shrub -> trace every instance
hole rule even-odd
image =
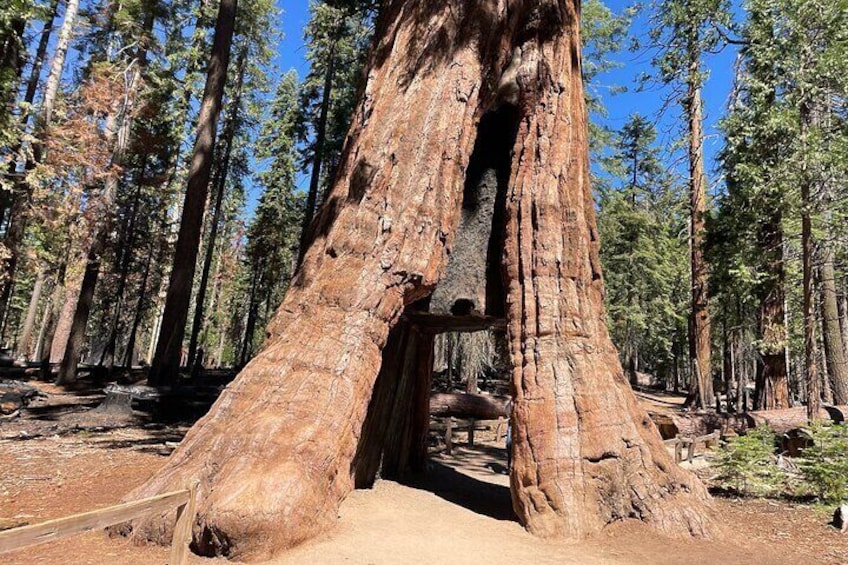
[[[820,424],[815,424],[808,431],[813,441],[813,445],[804,449],[799,460],[798,465],[805,482],[822,502],[831,503],[841,503],[848,494],[848,427],[840,425],[827,426]]]
[[[722,444],[717,463],[720,473],[717,480],[725,486],[733,489],[740,493],[761,496],[771,494],[781,489],[787,474],[775,464],[775,434],[766,426],[760,426],[744,435],[732,438]]]

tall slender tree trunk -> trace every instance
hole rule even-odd
[[[257,289],[261,274],[262,266],[260,262],[254,264],[251,282],[244,336],[240,353],[238,367],[244,367],[247,363],[253,350],[254,333],[255,333],[258,309],[257,298]]]
[[[329,59],[325,73],[319,117],[316,129],[316,135],[309,189],[303,217],[298,262],[302,261],[304,255],[309,245],[311,237],[309,228],[315,215],[320,187],[321,173],[326,142],[326,133],[335,71],[336,57],[335,53],[337,44],[334,42],[331,47]]]
[[[811,170],[807,155],[808,138],[814,122],[812,103],[805,99],[800,108],[801,133],[800,131],[803,156],[801,170],[802,178],[801,182],[802,258],[803,288],[803,307],[802,312],[804,332],[804,365],[806,378],[808,419],[812,421],[818,418],[818,414],[821,407],[821,387],[817,361],[816,323],[814,305],[814,272],[815,246],[812,225],[812,219],[816,206],[815,196],[813,190],[816,179],[816,171]]]
[[[118,280],[115,292],[115,303],[109,333],[98,365],[107,367],[111,371],[114,366],[118,335],[125,302],[125,294],[133,255],[135,251],[137,215],[141,204],[140,199],[146,176],[147,156],[145,155],[136,179],[136,189],[129,214],[125,221],[117,251],[118,261]]]
[[[32,159],[25,164],[25,172],[31,170],[42,158],[46,132],[51,122],[67,53],[79,7],[79,0],[68,0],[62,25],[58,38],[45,87],[44,96],[36,123],[36,131],[37,141],[32,144]],[[5,319],[16,272],[20,245],[26,228],[28,208],[31,196],[32,188],[25,179],[19,185],[10,210],[9,224],[4,241],[9,256],[2,263],[2,276],[0,276],[0,318]]]
[[[39,272],[37,276],[31,296],[24,324],[17,347],[17,351],[18,355],[28,359],[31,343],[32,333],[34,328],[40,300],[45,280],[45,276],[43,272]]]
[[[133,318],[131,325],[125,353],[124,364],[127,367],[132,367],[135,357],[136,343],[138,331],[141,322],[144,309],[144,303],[146,299],[148,282],[152,262],[153,250],[153,246],[150,247],[146,257],[141,279],[139,286],[139,291]]]
[[[34,352],[31,359],[38,360],[42,358],[45,337],[50,323],[51,315],[53,306],[52,299],[48,296],[48,300],[43,310]]]
[[[59,0],[53,0],[52,9],[49,17],[45,22],[42,30],[30,73],[26,86],[23,102],[31,107],[34,101],[44,61],[46,56],[50,38],[52,34],[54,21],[57,16],[60,3]],[[27,129],[32,112],[27,110],[20,125],[21,136],[12,152],[13,158],[9,164],[9,176],[13,178],[17,176],[18,161],[23,144],[23,132]],[[6,216],[6,206],[11,202],[5,201],[0,215],[0,219]],[[20,179],[14,179],[17,185],[24,186]]]
[[[819,270],[820,278],[820,297],[823,337],[825,356],[835,404],[840,405],[848,404],[848,365],[840,327],[835,278],[833,252],[830,246],[825,245],[820,249],[821,265]]]
[[[237,0],[222,0],[219,5],[211,56],[198,122],[198,131],[193,153],[177,243],[166,298],[162,323],[156,347],[156,351],[148,377],[149,385],[159,385],[176,382],[180,364],[182,346],[191,295],[192,286],[212,165],[217,123],[226,80],[236,16]]]
[[[76,380],[76,370],[84,339],[93,300],[100,272],[102,255],[107,248],[115,220],[119,183],[119,173],[112,173],[105,179],[103,192],[97,204],[102,211],[101,220],[97,223],[87,255],[85,272],[66,348],[57,379],[57,384],[70,384]],[[155,18],[155,12],[152,6],[147,5],[142,30],[142,38],[136,51],[133,65],[126,83],[123,100],[116,103],[113,112],[106,118],[105,135],[108,143],[113,144],[111,165],[119,171],[124,164],[125,154],[129,147],[134,112],[142,80],[142,74],[146,66],[148,38],[152,34]]]
[[[59,12],[60,0],[53,0],[50,15],[44,24],[36,51],[23,99],[25,103],[30,105],[34,102],[43,64],[46,58],[47,51],[55,20]],[[22,127],[26,127],[30,114],[28,113]]]
[[[418,403],[430,395],[423,385],[397,397],[399,410],[384,420],[387,444],[374,444],[362,427],[380,413],[369,408],[381,370],[427,375],[426,335],[402,314],[435,290],[444,278],[461,219],[466,175],[475,145],[498,141],[508,147],[497,163],[504,227],[493,232],[502,252],[493,259],[505,278],[505,302],[512,366],[514,461],[511,477],[512,502],[518,518],[532,533],[549,538],[578,537],[601,531],[609,523],[637,517],[666,532],[707,536],[713,529],[706,490],[694,476],[673,463],[650,419],[633,396],[604,323],[603,292],[594,204],[589,183],[587,118],[580,65],[579,1],[445,2],[394,0],[385,5],[364,96],[356,112],[338,176],[314,224],[316,237],[267,331],[269,339],[158,472],[128,497],[133,499],[178,488],[190,477],[200,480],[195,540],[199,552],[260,560],[322,532],[337,519],[339,503],[352,490],[361,467],[357,452],[383,452],[401,467],[421,454],[419,440],[428,428]],[[140,538],[167,540],[172,519],[162,516],[136,521],[133,532]],[[421,337],[402,365],[385,347],[393,336],[406,330]],[[493,120],[499,125],[492,139],[475,140],[479,124]]]
[[[691,403],[703,409],[711,408],[714,403],[713,384],[711,370],[711,327],[708,294],[708,269],[703,251],[706,229],[706,179],[704,168],[702,99],[700,85],[701,65],[697,31],[693,30],[694,37],[690,39],[688,91],[686,97],[686,106],[689,134],[690,212],[691,292],[691,301],[689,327],[689,343],[692,386],[690,390]]]
[[[56,279],[49,302],[49,313],[46,314],[44,334],[37,358],[41,365],[41,378],[46,381],[52,379],[52,367],[51,360],[54,339],[60,315],[62,310],[62,306],[65,302],[65,286],[66,264],[64,260],[59,266],[57,270]]]
[[[214,181],[215,191],[215,199],[209,234],[198,289],[188,351],[188,365],[193,367],[195,363],[199,337],[204,320],[206,296],[209,277],[213,260],[219,226],[221,220],[223,204],[233,145],[241,102],[242,91],[247,60],[247,51],[246,46],[240,51],[236,62],[237,76],[234,93],[230,99],[225,129],[221,138],[224,150],[219,162]]]
[[[23,17],[17,17],[13,14],[11,18],[5,22],[4,29],[0,30],[0,73],[3,77],[3,83],[0,84],[3,88],[0,92],[0,124],[8,123],[13,120],[18,84],[24,68],[26,49],[24,35],[27,25],[27,20]]]

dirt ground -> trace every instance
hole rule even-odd
[[[848,538],[829,526],[827,510],[780,501],[715,498],[715,510],[726,530],[718,540],[704,541],[665,538],[636,523],[619,523],[595,538],[574,543],[546,543],[526,533],[515,520],[511,510],[503,445],[483,438],[483,444],[455,448],[452,455],[434,454],[427,477],[406,485],[380,480],[372,490],[353,492],[340,507],[338,526],[323,536],[290,551],[271,563],[281,564],[512,564],[516,563],[551,564],[745,564],[803,565],[848,563]],[[87,411],[99,401],[97,394],[70,394],[53,389],[49,397],[33,408],[30,418],[0,423],[0,528],[38,521],[111,505],[156,471],[182,435],[186,427],[157,425],[140,419],[119,421]],[[1,555],[2,564],[164,564],[169,550],[156,546],[134,546],[125,539],[111,539],[101,532],[94,532]],[[703,458],[695,459],[699,473],[708,478],[710,471]],[[193,557],[192,563],[224,563],[220,560]]]

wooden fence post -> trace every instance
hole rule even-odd
[[[186,487],[189,492],[189,497],[187,502],[177,508],[177,516],[172,539],[171,550],[169,565],[185,565],[187,562],[189,547],[192,540],[192,531],[196,510],[196,500],[197,490],[199,482],[195,481]]]

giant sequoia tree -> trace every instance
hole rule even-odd
[[[670,460],[654,427],[630,391],[603,321],[603,295],[594,207],[588,183],[587,119],[581,79],[578,0],[431,2],[424,0],[395,0],[384,6],[361,102],[357,109],[336,180],[312,227],[312,244],[268,330],[269,339],[159,472],[131,497],[170,490],[193,478],[200,480],[195,542],[203,552],[261,558],[313,536],[335,520],[339,503],[355,486],[372,483],[381,458],[383,476],[397,476],[421,464],[425,446],[433,336],[420,320],[487,320],[483,315],[506,316],[510,342],[514,399],[512,497],[518,519],[533,533],[547,537],[573,537],[595,532],[617,519],[640,518],[665,531],[701,535],[711,531],[704,486]],[[489,216],[489,261],[480,262],[463,244],[486,230],[480,214]],[[153,519],[135,524],[138,537],[161,539],[169,520]],[[449,313],[434,314],[438,304],[449,305]],[[486,289],[463,287],[464,283],[485,283]],[[465,277],[455,261],[468,260]]]

